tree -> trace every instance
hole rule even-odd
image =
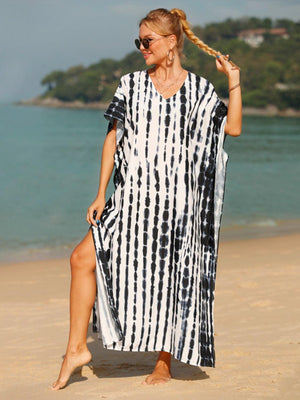
[[[58,85],[62,83],[65,77],[65,72],[63,71],[57,70],[55,71],[54,71],[44,77],[41,82],[42,85],[48,85],[48,90],[51,90]]]
[[[274,24],[270,18],[261,19],[244,17],[236,20],[228,19],[219,23],[209,23],[205,27],[197,26],[192,28],[196,36],[208,45],[224,54],[230,54],[231,59],[241,68],[241,84],[243,91],[243,105],[262,107],[268,104],[273,104],[280,108],[289,107],[300,109],[300,95],[299,91],[300,73],[300,24],[286,19],[277,20]],[[85,68],[81,65],[71,67],[66,71],[54,71],[44,77],[42,81],[42,85],[48,85],[48,89],[44,96],[55,97],[66,101],[79,100],[86,102],[110,100],[118,84],[121,75],[137,70],[145,69],[144,60],[139,51],[133,51],[120,60],[104,59]],[[214,58],[199,49],[190,41],[185,39],[183,64],[186,69],[202,76],[212,82],[217,92],[220,97],[228,97],[228,84],[226,76],[217,72]],[[265,34],[265,41],[257,49],[244,42],[238,39],[238,33],[242,30],[261,28],[268,30],[273,26],[287,29],[289,36],[288,40],[271,34]]]

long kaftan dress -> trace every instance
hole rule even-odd
[[[91,227],[95,244],[97,265],[96,271],[97,285],[97,296],[94,307],[93,331],[101,332],[103,346],[108,349],[131,351],[168,351],[178,360],[193,365],[215,367],[213,317],[214,295],[220,226],[223,204],[226,169],[228,156],[223,147],[227,108],[217,95],[212,84],[202,77],[189,72],[185,81],[177,93],[165,100],[156,89],[148,73],[144,70],[123,76],[105,116],[109,121],[108,132],[111,128],[113,121],[117,119],[117,145],[114,157],[115,167],[114,179],[115,191],[106,203],[97,227]]]

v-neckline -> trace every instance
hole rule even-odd
[[[159,92],[151,78],[150,74],[149,74],[147,69],[146,68],[145,72],[149,79],[151,84],[156,92],[162,99],[167,100],[171,99],[177,95],[185,85],[190,74],[190,71],[187,71],[187,75],[185,79],[179,89],[171,96],[166,98]]]

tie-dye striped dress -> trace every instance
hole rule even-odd
[[[190,365],[215,367],[213,308],[220,225],[223,205],[226,169],[228,156],[223,147],[225,136],[224,130],[227,108],[217,95],[212,84],[204,78],[189,72],[185,81],[176,94],[166,100],[159,94],[146,70],[124,75],[105,114],[109,122],[108,131],[112,128],[113,119],[117,120],[117,145],[114,157],[115,169],[113,180],[116,189],[106,203],[97,227],[91,227],[96,251],[96,262],[97,294],[93,311],[93,329],[101,334],[104,347],[108,349],[131,351],[168,351],[177,359]]]

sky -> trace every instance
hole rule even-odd
[[[296,21],[300,21],[300,0],[212,0],[208,1],[198,0],[155,0],[149,1],[135,0],[0,0],[0,102],[4,103],[34,97],[42,93],[45,89],[40,83],[43,77],[54,70],[65,70],[70,67],[79,64],[87,66],[104,58],[120,59],[135,48],[133,42],[138,35],[138,22],[152,9],[163,7],[169,9],[176,7],[184,10],[190,23],[194,25],[206,25],[207,23],[223,21],[227,18],[237,18],[247,16],[277,18],[287,18]]]

